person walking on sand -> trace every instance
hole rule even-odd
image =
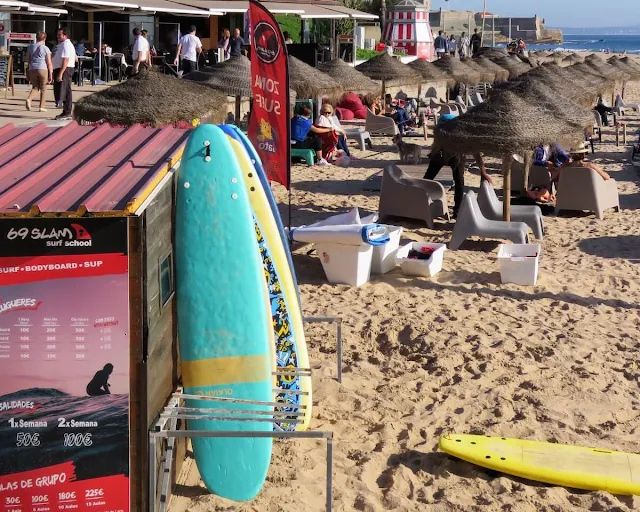
[[[448,42],[446,38],[443,34],[442,30],[437,34],[439,34],[434,41],[434,45],[437,58],[440,59],[446,55],[447,50]]]
[[[54,83],[54,92],[57,90],[56,96],[62,104],[63,111],[60,115],[56,116],[55,120],[71,120],[73,102],[72,93],[72,79],[76,62],[76,54],[74,46],[68,37],[68,29],[61,27],[57,32],[58,47],[52,59]]]
[[[107,363],[103,368],[103,369],[96,372],[93,378],[88,384],[86,388],[86,391],[89,396],[100,396],[110,394],[110,387],[108,380],[113,371],[114,366],[110,363]]]
[[[177,54],[174,63],[176,66],[178,63],[178,58],[181,57],[182,63],[183,75],[186,75],[193,71],[197,71],[197,63],[198,57],[202,51],[202,44],[200,39],[196,35],[196,28],[193,24],[189,29],[189,33],[184,35],[180,40],[177,50]]]
[[[448,50],[451,56],[455,57],[456,56],[457,46],[457,41],[453,33],[448,41]]]
[[[469,55],[470,42],[469,37],[465,35],[467,34],[464,32],[462,32],[459,42],[459,56],[462,57],[468,57]]]
[[[46,112],[45,104],[46,100],[46,86],[53,82],[53,67],[52,63],[51,52],[45,43],[46,37],[46,32],[38,32],[36,38],[36,42],[28,47],[26,60],[28,64],[27,75],[32,86],[32,88],[26,100],[26,106],[27,110],[31,111],[31,102],[36,90],[40,92],[39,112]]]
[[[478,32],[478,28],[474,28],[474,33],[471,38],[470,41],[472,51],[472,55],[475,56],[479,51],[481,47],[481,36]]]

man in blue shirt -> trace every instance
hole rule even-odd
[[[563,164],[571,162],[570,156],[557,144],[554,144],[550,146],[541,145],[536,148],[535,153],[534,165],[550,168],[563,166]]]
[[[441,30],[435,40],[434,45],[436,53],[437,58],[440,59],[446,55],[448,42],[446,38],[443,34],[443,31]]]
[[[333,129],[314,126],[311,119],[312,111],[310,107],[305,105],[301,109],[299,115],[295,115],[291,120],[291,139],[293,149],[313,149],[316,153],[317,165],[330,165],[322,156],[322,140],[314,135],[318,134],[329,133]]]
[[[240,29],[235,27],[233,36],[230,39],[230,56],[232,57],[241,55],[242,46],[245,45],[245,41],[243,39],[240,34]]]

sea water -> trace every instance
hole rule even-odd
[[[608,51],[612,53],[619,53],[640,54],[640,35],[577,35],[565,34],[563,43],[559,44],[528,44],[527,49],[533,51],[541,50],[562,51],[589,51],[591,52]]]

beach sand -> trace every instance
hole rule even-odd
[[[547,216],[538,285],[529,287],[501,284],[496,257],[497,241],[474,241],[446,254],[443,271],[431,279],[404,276],[399,269],[357,288],[327,284],[320,261],[304,247],[293,254],[305,316],[339,315],[343,320],[345,374],[341,385],[335,381],[336,344],[333,332],[320,325],[308,325],[306,332],[313,371],[314,399],[312,429],[334,432],[334,511],[503,511],[640,510],[640,497],[614,496],[605,492],[588,492],[541,484],[488,471],[438,452],[438,436],[450,432],[494,435],[637,452],[640,433],[640,216],[640,179],[630,164],[631,144],[637,141],[640,116],[627,115],[628,145],[616,147],[613,128],[605,129],[604,141],[589,158],[602,164],[617,182],[622,212],[606,211],[604,220],[574,212],[564,217]],[[170,512],[240,511],[273,512],[324,511],[325,498],[325,443],[313,440],[275,441],[272,463],[264,489],[251,504],[237,504],[209,495],[200,482],[194,461],[188,457]],[[374,151],[354,152],[358,159],[350,168],[295,166],[292,171],[292,226],[306,224],[355,207],[377,212],[379,193],[363,191],[364,180],[398,157],[385,137],[374,139]],[[452,225],[439,221],[433,231],[418,223],[404,222],[403,240],[449,242]],[[273,186],[286,223],[286,190]],[[626,101],[640,101],[640,84],[627,87]],[[467,187],[477,191],[480,182],[478,173],[467,173]],[[501,188],[499,173],[494,171],[494,186]],[[410,141],[427,144],[419,137]]]

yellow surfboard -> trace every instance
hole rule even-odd
[[[487,436],[449,434],[439,438],[439,446],[440,450],[471,463],[493,470],[520,477],[551,484],[587,490],[600,490],[623,495],[640,495],[640,455],[615,451],[560,444],[507,438]]]
[[[256,230],[261,251],[266,251],[262,256],[268,260],[265,264],[265,277],[270,283],[269,291],[274,325],[276,361],[279,370],[293,370],[310,369],[302,316],[292,273],[279,231],[266,195],[249,156],[243,145],[233,138],[229,137],[244,178],[250,201],[255,216]],[[286,430],[306,430],[310,424],[312,409],[312,389],[311,378],[308,374],[300,375],[290,373],[278,376],[277,388],[284,390],[276,395],[276,401],[291,404],[291,411],[305,414],[299,418],[303,422],[280,425]]]

